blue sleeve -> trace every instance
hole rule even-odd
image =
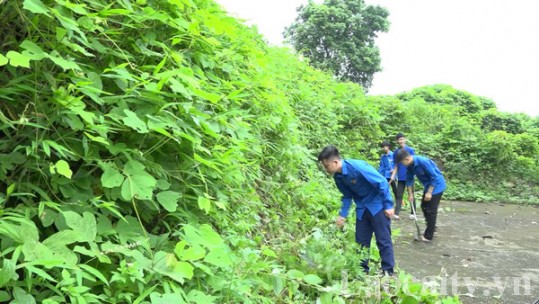
[[[339,213],[339,215],[343,217],[347,217],[352,203],[352,194],[351,190],[338,179],[334,179],[337,187],[341,193],[342,195],[342,204],[341,209]]]
[[[424,163],[423,162],[423,167],[426,172],[429,176],[431,184],[432,186],[434,182],[438,177],[438,174],[435,169],[435,165],[433,161],[429,159],[428,162]]]
[[[415,150],[413,148],[409,148],[409,152],[411,155],[415,155]]]
[[[408,168],[406,174],[406,186],[411,187],[414,185],[414,179],[415,171],[413,167],[412,168]]]
[[[383,206],[384,210],[388,210],[393,208],[393,200],[389,190],[389,184],[386,179],[386,178],[379,174],[375,169],[368,165],[362,166],[361,170],[358,170],[361,175],[382,195],[383,199]]]
[[[381,174],[384,174],[385,166],[383,161],[384,157],[382,156],[381,155],[379,166],[378,172]]]

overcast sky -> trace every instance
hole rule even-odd
[[[381,34],[377,41],[381,51],[383,71],[376,74],[369,94],[394,94],[428,84],[442,83],[493,99],[501,110],[512,112],[524,112],[531,115],[539,115],[539,1],[530,0],[365,0],[369,4],[379,4],[389,9],[391,26],[388,33]],[[229,13],[246,20],[249,25],[255,25],[271,44],[279,45],[283,42],[282,31],[296,18],[296,8],[308,0],[217,0]]]

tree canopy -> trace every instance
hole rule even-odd
[[[347,80],[360,84],[367,90],[371,86],[373,75],[381,70],[381,62],[379,50],[375,43],[375,39],[378,33],[388,31],[389,25],[387,18],[389,14],[387,10],[379,6],[366,5],[364,0],[325,0],[321,5],[312,1],[298,8],[298,16],[295,22],[285,30],[285,35],[294,48],[304,56],[309,59],[312,65],[321,69],[331,71],[338,79]]]

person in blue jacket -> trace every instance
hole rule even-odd
[[[406,150],[402,150],[397,153],[397,161],[407,167],[407,171],[406,184],[411,197],[413,197],[413,193],[414,176],[417,177],[424,187],[424,192],[421,203],[421,208],[427,223],[427,227],[424,233],[421,237],[421,241],[430,242],[433,240],[436,224],[438,209],[443,193],[446,188],[445,180],[442,173],[437,166],[434,161],[426,157],[411,154]]]
[[[393,193],[396,198],[397,189],[396,182],[392,182],[391,179],[392,173],[394,169],[394,157],[393,153],[390,149],[390,144],[387,140],[381,143],[382,153],[380,160],[379,168],[378,172],[383,176],[384,176],[390,185]],[[399,217],[396,213],[391,219],[399,220]]]
[[[407,139],[403,133],[398,133],[396,136],[397,143],[398,141],[399,148],[395,150],[393,154],[394,158],[394,169],[391,177],[389,183],[397,183],[396,199],[395,212],[396,215],[399,216],[401,208],[403,204],[403,199],[405,191],[406,185],[406,176],[407,168],[402,164],[398,163],[396,157],[397,153],[401,150],[406,150],[412,155],[416,154],[415,153],[414,149],[406,145]],[[411,212],[410,219],[414,219],[413,210],[416,210],[415,200],[411,200]]]
[[[347,160],[342,159],[338,150],[335,146],[327,146],[320,152],[318,159],[328,173],[332,175],[337,187],[342,195],[342,205],[335,224],[340,228],[344,225],[353,200],[356,206],[356,241],[363,248],[370,248],[371,240],[374,233],[382,262],[382,270],[385,275],[393,275],[393,270],[395,263],[391,232],[390,220],[394,213],[393,202],[389,189],[389,185],[386,179],[373,167],[364,161],[351,159]],[[361,265],[366,273],[369,273],[368,258],[361,261]]]

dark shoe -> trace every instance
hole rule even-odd
[[[393,277],[394,275],[394,271],[392,270],[383,270],[382,272],[382,276],[387,277]]]

